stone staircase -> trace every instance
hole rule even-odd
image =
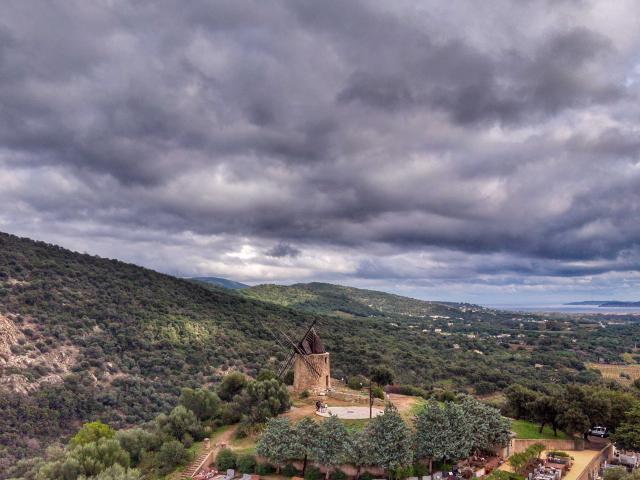
[[[210,452],[208,449],[204,449],[194,460],[182,473],[180,476],[180,479],[189,479],[193,477],[198,469],[204,461]]]

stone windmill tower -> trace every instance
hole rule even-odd
[[[292,340],[282,331],[265,327],[273,336],[280,346],[292,350],[289,357],[279,370],[278,377],[282,379],[292,366],[294,375],[293,387],[295,391],[300,392],[307,390],[316,394],[323,393],[331,388],[330,363],[329,354],[325,349],[314,327],[317,321],[314,320],[302,338],[297,343]]]
[[[315,329],[312,326],[300,342],[294,354],[294,361],[293,365],[294,377],[293,389],[300,392],[306,390],[316,393],[325,392],[331,388],[330,367],[329,353],[325,349]]]

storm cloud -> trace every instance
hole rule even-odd
[[[447,299],[485,301],[516,296],[542,298],[634,297],[640,282],[640,6],[634,1],[519,2],[514,0],[470,1],[189,1],[9,1],[3,3],[0,31],[0,229],[100,255],[116,257],[178,275],[224,275],[244,282],[326,280]]]

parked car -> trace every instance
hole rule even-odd
[[[598,437],[603,438],[605,438],[609,436],[608,428],[600,426],[596,426],[592,428],[588,431],[589,435]]]

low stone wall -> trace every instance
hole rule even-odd
[[[386,473],[384,469],[377,467],[373,467],[369,466],[371,467],[362,468],[359,475],[361,475],[366,471],[375,477],[380,478],[386,478]],[[350,464],[346,464],[338,467],[338,469],[344,472],[347,476],[351,477],[355,477],[358,473],[357,468]],[[323,473],[327,471],[326,467],[308,461],[308,467],[312,465],[317,468]],[[295,461],[290,463],[297,469],[302,470],[303,465],[303,461]]]
[[[578,476],[575,480],[595,480],[598,476],[599,471],[601,466],[605,461],[609,461],[613,455],[613,446],[609,444],[602,449],[597,456],[593,458],[580,474]]]
[[[368,405],[368,395],[364,395],[357,393],[350,393],[341,391],[331,390],[328,391],[326,396],[330,398],[343,401],[363,404]],[[384,402],[378,398],[374,398],[374,405],[380,406],[384,406]]]
[[[506,453],[504,457],[525,451],[530,446],[537,443],[540,443],[544,445],[546,450],[583,450],[583,442],[576,442],[572,439],[512,439],[508,448],[508,453]]]

